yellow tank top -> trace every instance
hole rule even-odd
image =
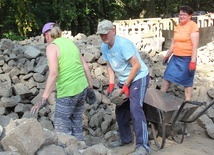
[[[76,95],[82,92],[88,85],[87,78],[86,78],[84,69],[80,58],[80,54],[78,49],[76,45],[69,39],[61,37],[56,39],[51,43],[53,43],[57,45],[60,51],[60,55],[58,59],[58,76],[56,84],[57,94],[57,98],[61,98]]]

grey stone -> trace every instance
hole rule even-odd
[[[0,49],[3,50],[7,50],[5,49],[12,50],[14,47],[14,43],[9,39],[1,39]]]
[[[20,113],[22,114],[27,111],[31,111],[30,110],[29,106],[28,106],[24,104],[20,103],[15,107],[14,112],[21,114]]]
[[[40,121],[40,123],[42,127],[47,129],[51,131],[54,131],[54,128],[52,122],[49,120],[44,120]]]
[[[37,155],[48,155],[46,154],[55,155],[66,155],[66,154],[63,148],[54,144],[47,146],[41,149],[37,152]]]
[[[12,68],[7,64],[5,63],[2,68],[5,73],[9,73],[10,72]]]
[[[3,97],[1,99],[2,104],[3,102],[4,107],[14,107],[18,104],[13,98]]]
[[[121,89],[117,88],[111,93],[110,97],[110,101],[115,104],[115,105],[120,106],[126,101],[127,101],[127,99],[125,95],[125,94],[120,95]]]
[[[45,135],[44,131],[41,126],[36,119],[29,119],[27,120],[18,126],[13,130],[10,131],[7,136],[2,139],[2,145],[6,151],[11,151],[18,150],[16,151],[23,155],[34,155],[36,152],[42,145],[45,141],[44,135]],[[36,135],[38,136],[33,136]]]
[[[20,82],[19,78],[17,77],[19,76],[15,76],[11,77],[11,79],[12,83],[16,84]]]
[[[35,82],[40,83],[44,82],[46,80],[44,76],[43,75],[39,73],[35,73],[34,75],[33,73],[33,77],[35,81]]]
[[[103,118],[102,117],[104,112],[103,111],[99,111],[94,115],[92,116],[90,121],[89,124],[90,127],[99,127],[101,125]]]
[[[2,137],[3,132],[3,128],[0,124],[0,137]]]
[[[111,123],[111,120],[106,120],[101,123],[101,128],[103,133],[106,133],[110,127]]]
[[[16,95],[18,95],[22,96],[22,98],[30,97],[32,94],[29,89],[30,88],[27,88],[24,84],[20,83],[18,83],[14,85],[14,90]]]
[[[210,88],[207,92],[207,94],[208,94],[210,98],[214,99],[214,88]]]
[[[37,82],[33,79],[35,78],[30,78],[27,83],[28,88],[31,89],[32,89],[32,88],[37,86]],[[41,80],[38,76],[38,80],[40,80],[43,81],[45,79],[42,80],[42,78],[45,78],[42,76],[41,75]]]
[[[84,155],[93,155],[97,154],[104,155],[104,154],[107,155],[113,155],[112,151],[104,146],[103,144],[97,144],[95,145],[94,145],[90,147],[89,147],[81,154]]]
[[[3,127],[7,126],[10,122],[11,118],[8,116],[4,116],[4,115],[0,117],[0,123],[2,127]]]
[[[12,95],[12,93],[11,80],[8,74],[0,74],[0,89],[1,87],[0,92],[0,96],[8,97]]]
[[[86,53],[85,52],[84,57],[87,63],[88,62],[93,62],[95,59],[95,57],[93,53]]]
[[[41,52],[39,50],[32,46],[29,46],[24,53],[24,56],[28,59],[33,59],[37,57],[37,55],[38,57]]]
[[[34,71],[37,73],[39,73],[43,75],[45,74],[48,68],[48,66],[49,65],[46,64],[36,67]]]
[[[99,58],[97,61],[98,63],[102,65],[106,64],[106,61],[102,59],[104,58],[100,57]]]
[[[31,78],[31,76],[32,78],[34,74],[32,73],[28,73],[30,74],[25,74],[22,79],[25,80],[27,80]]]
[[[63,133],[58,133],[57,131],[58,140],[58,144],[63,147],[68,147],[68,146],[76,144],[78,141],[76,138],[76,137]]]
[[[207,133],[210,138],[214,139],[214,124],[210,124],[208,125],[207,126],[207,130],[206,128]]]
[[[8,114],[7,113],[6,107],[0,107],[0,115]]]
[[[203,115],[197,119],[198,124],[202,127],[206,129],[208,128],[206,127],[210,124],[213,124],[212,120],[205,114]]]

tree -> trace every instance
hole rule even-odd
[[[213,0],[208,0],[204,1],[200,0],[175,0],[177,1],[169,0],[71,0],[5,0],[1,0],[0,3],[0,33],[1,37],[7,36],[15,34],[16,35],[29,37],[32,36],[40,35],[42,27],[45,23],[50,21],[58,23],[63,30],[72,31],[73,36],[79,33],[83,33],[87,35],[94,34],[96,30],[98,22],[103,19],[108,19],[112,21],[117,20],[123,20],[141,18],[164,17],[171,17],[175,16],[178,10],[179,6],[184,5],[188,5],[192,7],[195,11],[205,11],[212,12],[214,7]]]

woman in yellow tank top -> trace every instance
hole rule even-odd
[[[43,107],[47,104],[47,100],[56,84],[57,96],[54,113],[54,124],[55,132],[64,133],[75,136],[78,140],[82,140],[83,138],[82,119],[83,107],[86,100],[90,93],[90,98],[93,98],[95,103],[96,99],[95,94],[93,90],[92,81],[89,68],[83,57],[74,43],[69,39],[61,36],[62,32],[58,25],[52,22],[48,22],[50,23],[45,24],[42,30],[45,40],[48,44],[46,49],[46,53],[49,66],[49,72],[45,88],[40,101],[38,101],[32,108],[30,113],[35,114]]]

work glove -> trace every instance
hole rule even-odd
[[[124,93],[128,99],[129,97],[129,89],[128,85],[124,84],[120,93],[120,96]]]
[[[196,62],[192,62],[192,60],[189,64],[189,70],[191,71],[195,71],[196,69]]]
[[[163,65],[167,65],[169,58],[168,56],[165,56],[163,59],[162,63]]]
[[[86,102],[90,104],[91,105],[95,103],[96,101],[96,96],[93,88],[88,88],[87,91]]]
[[[108,96],[113,92],[114,88],[114,84],[110,83],[108,89],[107,90],[107,94]]]
[[[33,115],[37,114],[40,109],[46,106],[48,102],[47,99],[47,98],[42,97],[31,109],[30,113]]]

